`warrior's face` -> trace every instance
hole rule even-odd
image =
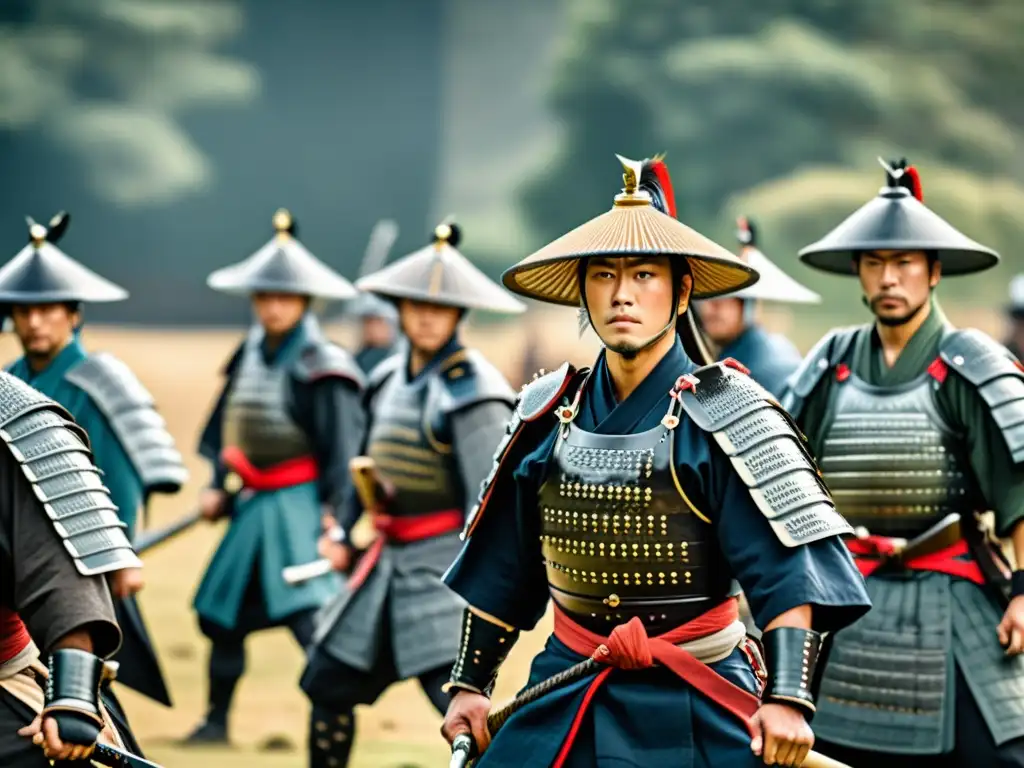
[[[68,344],[80,319],[80,314],[65,303],[52,303],[35,305],[16,305],[12,307],[12,315],[15,331],[20,340],[26,355],[31,359],[43,361],[50,360]]]
[[[706,300],[698,302],[698,311],[702,329],[714,344],[720,347],[727,345],[740,336],[744,329],[745,325],[744,303],[742,299],[726,297]]]
[[[593,327],[608,349],[626,357],[634,355],[646,347],[686,308],[690,293],[691,279],[688,275],[683,278],[683,288],[679,291],[674,290],[672,270],[668,258],[643,256],[616,258],[595,257],[588,260],[585,275],[585,292],[586,304]]]
[[[858,273],[867,303],[879,322],[885,325],[896,326],[904,324],[910,320],[928,303],[931,291],[938,283],[941,273],[941,265],[937,260],[931,259],[922,251],[904,251],[883,250],[861,253],[856,264]]]
[[[387,318],[376,316],[366,316],[362,318],[362,339],[364,344],[373,347],[387,347],[392,343],[394,334],[392,323]]]
[[[447,306],[407,299],[403,299],[399,306],[399,316],[402,329],[413,349],[427,358],[438,352],[453,336],[463,311],[456,307]]]
[[[253,295],[252,300],[254,312],[259,322],[268,336],[275,337],[283,336],[289,332],[298,325],[309,306],[309,298],[301,295],[277,293],[261,292]]]

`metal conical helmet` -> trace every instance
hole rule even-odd
[[[431,244],[373,273],[359,279],[356,284],[359,289],[390,299],[408,299],[461,308],[511,314],[523,312],[526,306],[508,294],[502,287],[491,280],[456,249],[461,237],[461,229],[453,223],[444,223],[436,227]]]
[[[819,303],[822,297],[788,275],[768,258],[757,246],[757,232],[755,224],[743,215],[737,219],[737,235],[740,245],[739,258],[760,273],[760,279],[756,284],[732,294],[735,298],[790,303]]]
[[[294,219],[287,210],[281,209],[274,214],[273,222],[276,233],[273,239],[245,260],[211,273],[207,280],[208,287],[225,293],[247,295],[258,292],[285,293],[340,300],[353,298],[358,294],[350,282],[311,254],[295,237],[296,228]]]
[[[753,284],[759,279],[757,273],[727,250],[674,218],[675,207],[651,192],[656,188],[663,191],[657,167],[659,159],[645,163],[617,156],[624,169],[624,189],[615,199],[611,209],[562,236],[509,269],[502,276],[504,284],[513,292],[545,302],[578,307],[580,303],[578,264],[580,259],[597,256],[624,257],[644,254],[686,259],[693,279],[692,298],[697,299],[708,298],[733,292]]]
[[[123,300],[129,296],[127,291],[97,274],[63,253],[56,245],[66,230],[71,216],[63,212],[54,216],[48,227],[35,222],[31,217],[27,218],[30,242],[10,261],[0,268],[0,304],[38,304],[68,302],[110,302]]]
[[[999,258],[995,251],[972,240],[924,205],[919,173],[904,160],[889,164],[879,159],[886,171],[886,186],[881,189],[877,197],[865,204],[819,241],[800,250],[800,259],[810,266],[826,272],[849,275],[854,273],[854,259],[858,253],[880,250],[935,252],[941,264],[943,275],[960,275],[983,271],[995,265]]]

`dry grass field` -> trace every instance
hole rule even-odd
[[[198,630],[191,603],[195,586],[223,532],[223,524],[196,527],[146,557],[146,588],[139,599],[161,659],[174,701],[173,709],[166,709],[125,689],[119,689],[136,731],[150,758],[167,767],[276,768],[306,765],[305,734],[309,708],[296,684],[303,665],[302,655],[285,629],[254,635],[247,644],[248,672],[239,687],[230,725],[233,749],[200,750],[179,747],[175,742],[193,727],[204,711],[207,642]],[[157,331],[88,327],[83,337],[88,349],[110,351],[125,361],[152,392],[193,473],[187,489],[175,497],[158,497],[152,506],[148,526],[161,526],[189,511],[208,476],[208,467],[194,455],[197,436],[219,385],[219,369],[241,336],[239,331]],[[438,734],[439,719],[416,684],[404,684],[391,689],[374,707],[361,712],[353,764],[359,768],[390,768],[446,765],[447,748]],[[520,323],[501,331],[467,332],[466,341],[483,346],[496,364],[512,378],[518,377],[526,327]],[[521,641],[502,679],[498,698],[510,697],[525,678],[528,662],[543,641],[542,632]],[[20,353],[13,335],[0,336],[0,360],[10,361]],[[330,336],[345,344],[351,338],[348,327],[329,328]],[[593,352],[593,342],[580,344],[580,361],[586,360]],[[558,325],[572,327],[568,313],[556,313]],[[542,357],[552,339],[544,338]]]
[[[194,588],[224,530],[221,525],[200,525],[146,557],[146,586],[140,601],[160,655],[176,706],[167,710],[122,688],[122,696],[136,731],[150,758],[169,768],[216,766],[223,768],[280,768],[304,765],[308,704],[296,685],[304,659],[284,629],[252,636],[248,644],[248,672],[239,688],[231,722],[232,749],[200,750],[182,748],[175,743],[194,726],[204,711],[207,643],[198,631],[191,603]],[[219,369],[241,336],[241,331],[159,331],[88,327],[84,337],[89,349],[110,351],[124,360],[152,392],[193,472],[189,485],[179,496],[158,498],[151,509],[149,526],[161,526],[190,510],[209,470],[193,453],[198,433],[219,385]],[[391,689],[374,707],[360,711],[354,765],[358,768],[408,768],[446,765],[447,750],[438,733],[439,719],[415,684],[402,684]],[[519,380],[524,349],[530,345],[540,365],[554,366],[568,357],[579,365],[591,361],[597,346],[593,333],[578,342],[571,311],[530,312],[528,319],[486,330],[467,327],[466,342],[480,348],[514,381]],[[519,642],[502,674],[496,700],[511,697],[524,680],[530,658],[541,647],[548,622]],[[821,334],[782,315],[772,317],[774,327],[809,336],[795,339],[804,350]],[[0,338],[0,359],[8,361],[20,354],[14,337],[7,333]],[[976,316],[953,318],[995,332],[999,320],[993,312],[984,323]],[[330,335],[343,344],[352,340],[350,327],[329,328]]]

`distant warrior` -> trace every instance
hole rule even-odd
[[[229,527],[200,584],[194,602],[202,632],[211,640],[208,710],[204,721],[187,739],[193,743],[227,742],[229,706],[245,665],[244,640],[251,632],[286,625],[304,648],[313,634],[313,613],[338,590],[338,577],[329,573],[295,587],[284,582],[282,569],[316,559],[322,516],[331,515],[340,504],[348,482],[349,462],[358,450],[364,427],[360,399],[364,379],[352,356],[325,338],[309,306],[314,298],[344,300],[357,295],[351,284],[316,258],[296,239],[294,221],[286,210],[274,214],[275,237],[247,260],[212,273],[207,282],[213,290],[250,296],[256,322],[225,368],[226,381],[201,438],[200,453],[213,464],[213,480],[199,500],[203,515],[210,520],[228,517]]]
[[[47,768],[54,759],[57,766],[85,765],[98,740],[137,753],[138,747],[116,708],[100,694],[100,684],[112,671],[103,661],[116,651],[121,640],[105,576],[142,566],[125,534],[125,526],[88,449],[88,438],[66,410],[12,376],[0,372],[0,490],[0,764],[6,768]],[[11,274],[10,265],[0,270],[0,279],[6,287]],[[49,251],[41,234],[35,248]]]
[[[357,560],[352,533],[362,508],[354,496],[339,518],[339,527],[326,536],[321,546],[340,571],[350,572],[345,590],[319,615],[316,638],[301,685],[314,705],[309,739],[311,768],[343,767],[348,761],[355,729],[354,706],[372,704],[391,683],[416,677],[434,706],[443,714],[449,698],[442,690],[458,651],[460,618],[465,603],[443,585],[440,578],[459,550],[459,531],[485,477],[511,411],[514,394],[504,378],[480,352],[465,347],[459,337],[459,323],[470,309],[515,314],[525,307],[486,277],[456,250],[460,230],[453,224],[440,225],[431,245],[357,281],[357,287],[395,303],[407,349],[380,364],[371,375],[364,398],[368,428],[362,452],[375,467],[380,503],[369,510],[377,539]]]
[[[29,244],[0,270],[0,304],[5,306],[25,354],[6,370],[64,406],[88,434],[95,459],[129,540],[135,541],[140,510],[144,514],[151,493],[177,493],[189,476],[162,417],[157,413],[152,396],[125,363],[108,352],[89,354],[80,340],[83,303],[119,301],[127,297],[127,292],[68,257],[55,245],[68,228],[70,217],[63,213],[54,218],[48,227],[29,221]],[[111,573],[111,584],[124,642],[115,659],[120,664],[117,681],[169,707],[170,695],[134,594],[144,586],[141,570],[132,568]]]
[[[393,303],[368,292],[361,291],[356,299],[352,301],[345,310],[359,321],[359,347],[355,355],[356,362],[366,376],[382,361],[396,352],[396,339],[398,319],[397,309]],[[383,268],[391,248],[398,234],[398,227],[393,221],[382,220],[373,228],[360,270],[360,276],[366,276]]]
[[[786,303],[818,303],[821,297],[790,277],[769,260],[757,247],[755,225],[744,216],[737,221],[741,260],[751,265],[761,276],[757,283],[734,294],[698,302],[696,306],[701,327],[716,349],[718,359],[734,358],[750,370],[750,376],[774,396],[780,397],[786,380],[799,366],[802,357],[792,343],[782,335],[770,333],[755,319],[758,301]]]
[[[1018,359],[1024,359],[1024,273],[1015,276],[1010,282],[1010,302],[1007,307],[1006,312],[1010,325],[1010,330],[1007,340],[1006,345],[1010,352]]]
[[[869,608],[863,581],[839,536],[851,531],[835,509],[800,436],[776,402],[734,361],[698,366],[685,350],[696,346],[687,314],[692,299],[731,293],[755,282],[758,273],[721,247],[676,220],[672,189],[663,160],[623,161],[625,187],[610,210],[556,240],[504,273],[505,286],[533,299],[582,309],[604,345],[592,369],[577,370],[567,363],[524,388],[464,536],[467,542],[444,581],[467,602],[458,657],[451,671],[452,699],[442,731],[449,740],[469,732],[482,751],[479,768],[621,768],[732,768],[800,765],[814,741],[809,724],[816,710],[816,670],[823,661],[822,635],[850,624]],[[497,671],[522,631],[533,629],[551,600],[554,608],[554,633],[533,663],[528,685],[548,685],[548,691],[520,708],[492,738],[486,722]],[[764,655],[746,636],[732,588],[734,578],[742,585],[763,634]],[[571,671],[590,659],[598,662],[580,675]]]
[[[864,302],[876,319],[870,324],[830,331],[814,348],[790,382],[784,404],[806,434],[840,511],[860,533],[848,542],[866,579],[874,607],[864,618],[836,635],[830,663],[825,670],[816,725],[822,752],[857,767],[1024,766],[1024,656],[1024,570],[1013,573],[979,527],[976,513],[994,511],[998,537],[1011,538],[1018,563],[1024,563],[1024,377],[1020,362],[981,331],[954,329],[933,294],[941,278],[980,272],[997,264],[996,252],[966,237],[925,205],[917,170],[903,161],[886,165],[885,187],[820,241],[801,250],[801,260],[818,270],[858,278]]]

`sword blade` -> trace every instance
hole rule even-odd
[[[144,532],[137,537],[134,543],[134,549],[139,556],[146,551],[177,536],[190,528],[202,519],[201,513],[196,510],[162,528],[149,532]]]
[[[90,756],[89,760],[111,768],[163,768],[159,765],[142,757],[106,744],[97,744],[96,748]]]
[[[285,582],[292,586],[299,585],[313,579],[330,573],[334,570],[330,561],[326,559],[320,559],[308,563],[285,567],[282,571],[282,577]]]

